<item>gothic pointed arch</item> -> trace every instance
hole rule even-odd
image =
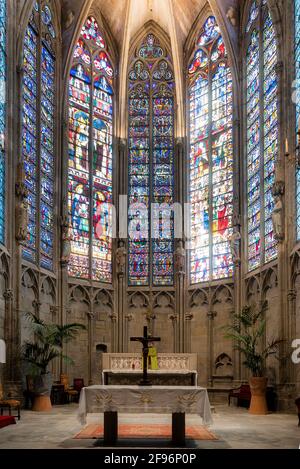
[[[176,97],[172,57],[165,33],[153,22],[148,22],[132,43],[127,80],[128,104],[128,193],[129,215],[128,264],[128,280],[130,286],[172,286],[174,281],[174,221],[172,206],[175,200],[175,187],[174,170],[175,166],[174,143],[174,128]]]
[[[245,48],[246,54],[244,60],[245,91],[244,100],[245,105],[246,147],[247,187],[246,199],[247,203],[247,251],[248,270],[252,271],[276,259],[277,255],[277,243],[273,227],[272,214],[274,207],[274,198],[272,192],[275,180],[275,167],[279,160],[279,145],[280,139],[279,116],[279,79],[277,70],[278,54],[277,36],[268,5],[267,0],[255,0],[248,3],[248,9],[245,14],[247,19],[244,26],[245,30]]]
[[[218,23],[212,13],[207,11],[202,24],[197,34],[194,46],[190,51],[187,74],[188,108],[187,120],[189,147],[188,159],[189,185],[189,201],[191,205],[191,248],[189,253],[190,283],[194,284],[229,278],[233,275],[233,262],[230,246],[230,238],[233,232],[233,175],[234,169],[233,146],[233,83],[230,63],[227,51]]]
[[[45,0],[33,1],[33,6],[25,32],[22,51],[23,71],[21,89],[21,150],[25,185],[27,190],[28,222],[27,239],[23,242],[22,251],[23,259],[43,268],[52,271],[54,266],[55,232],[54,218],[55,212],[55,186],[57,143],[56,127],[55,123],[56,117],[58,77],[57,69],[58,31],[55,14],[51,3]]]
[[[69,79],[69,100],[68,155],[68,203],[70,254],[68,261],[68,272],[70,277],[93,280],[112,284],[112,214],[113,192],[113,144],[114,122],[115,92],[115,73],[105,33],[99,26],[100,22],[91,13],[85,21],[74,49]]]

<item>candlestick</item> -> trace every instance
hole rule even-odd
[[[288,155],[289,153],[288,139],[286,137],[285,142],[285,154]]]

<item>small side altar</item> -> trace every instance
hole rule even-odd
[[[148,367],[148,375],[153,385],[190,386],[197,386],[197,354],[179,353],[157,353],[157,362],[158,368],[154,370]],[[138,384],[141,378],[143,370],[142,357],[140,353],[105,353],[102,357],[103,363],[102,384],[111,385],[133,385]]]

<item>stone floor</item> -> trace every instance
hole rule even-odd
[[[190,447],[213,449],[222,448],[245,449],[298,449],[300,445],[300,429],[297,425],[298,421],[296,414],[292,415],[277,413],[270,414],[266,416],[250,416],[246,409],[216,404],[213,415],[214,423],[209,429],[218,437],[218,441],[200,441],[189,443]],[[77,404],[71,404],[66,406],[55,406],[50,413],[36,413],[29,411],[23,411],[20,422],[0,430],[0,449],[30,448],[34,449],[67,448],[94,448],[96,440],[79,440],[73,439],[74,435],[79,432],[82,427],[77,420]],[[171,423],[170,415],[145,414],[143,418],[143,423]],[[121,414],[118,421],[124,423],[136,422],[137,415]],[[201,418],[197,416],[187,416],[187,424],[201,425]],[[88,423],[102,422],[102,415],[93,414],[88,416]],[[160,444],[156,441],[152,442],[144,441],[143,448],[151,442],[151,446],[164,447],[168,443]],[[123,448],[127,445],[126,441],[120,441],[119,446]],[[128,445],[134,446],[131,440]],[[136,447],[142,444],[138,442]]]

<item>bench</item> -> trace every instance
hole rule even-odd
[[[239,406],[243,406],[246,404],[247,407],[249,407],[251,398],[251,393],[250,386],[247,384],[243,384],[238,388],[232,389],[229,391],[228,398],[228,405],[230,406],[231,397],[232,398],[237,398],[237,405]]]

